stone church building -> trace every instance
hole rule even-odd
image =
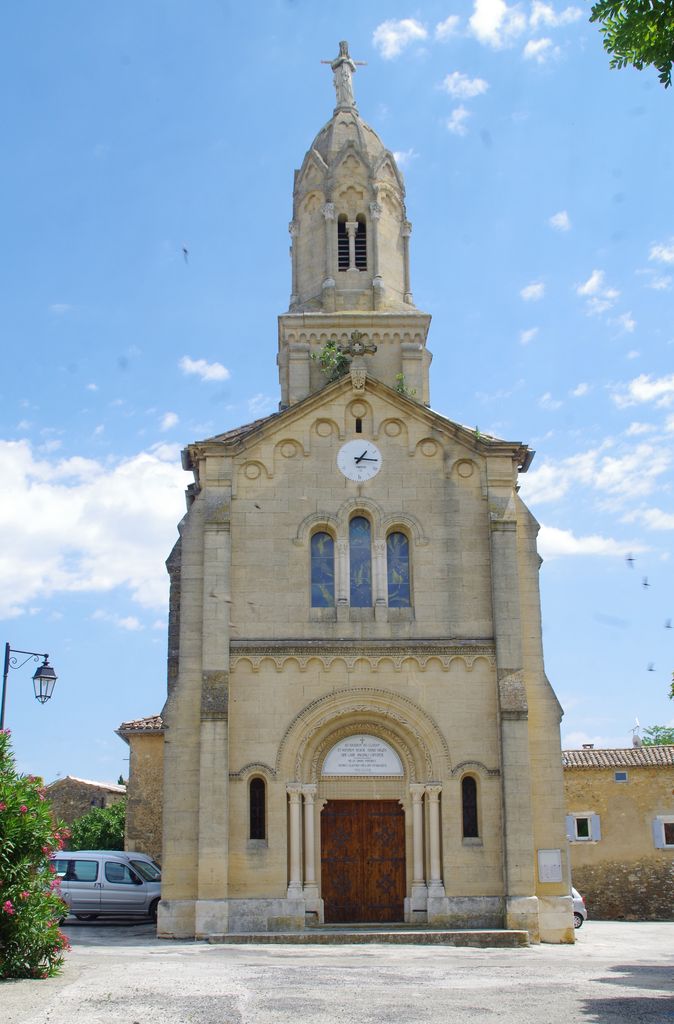
[[[280,412],[186,447],[183,466],[194,473],[178,541],[168,561],[171,584],[167,702],[163,711],[163,887],[157,928],[161,936],[200,937],[224,933],[301,930],[320,923],[405,922],[452,928],[527,928],[532,941],[573,942],[559,729],[561,709],[544,672],[535,520],[518,496],[518,474],[526,472],[534,453],[524,444],[484,435],[430,410],[428,315],[415,307],[410,282],[410,232],[403,179],[392,154],[358,113],[351,86],[355,65],[344,42],[332,66],[338,105],[305,154],[293,188],[291,299],[277,323]]]

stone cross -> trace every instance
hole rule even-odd
[[[333,80],[337,98],[337,107],[356,107],[353,91],[352,76],[358,66],[363,66],[368,62],[354,61],[348,53],[348,41],[339,41],[339,56],[332,61],[328,60],[321,61],[321,63],[330,65],[334,75]]]
[[[365,336],[362,332],[355,330],[351,332],[349,343],[338,345],[339,350],[345,355],[350,356],[352,360],[356,357],[360,357],[357,361],[363,366],[362,357],[366,354],[374,354],[377,350],[377,346],[372,342],[364,340]]]

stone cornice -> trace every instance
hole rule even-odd
[[[374,672],[383,660],[392,664],[395,671],[401,671],[405,661],[413,660],[423,672],[431,659],[440,662],[444,670],[448,671],[453,660],[461,659],[469,671],[477,658],[485,658],[491,666],[495,666],[495,646],[491,639],[466,640],[426,639],[408,640],[359,640],[318,641],[298,640],[239,640],[230,642],[230,658],[233,669],[242,660],[249,660],[254,672],[258,671],[263,660],[272,660],[277,671],[281,672],[288,659],[298,663],[300,671],[306,671],[310,661],[319,660],[327,670],[335,661],[343,661],[350,669],[360,660],[366,660]]]

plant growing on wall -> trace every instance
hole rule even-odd
[[[404,374],[401,372],[395,375],[395,389],[399,394],[412,399],[416,397],[416,389],[412,389],[407,387]]]
[[[124,799],[106,808],[94,808],[86,814],[72,823],[71,828],[70,848],[74,850],[83,849],[113,850],[124,850],[124,842],[126,806],[126,800]]]
[[[345,375],[349,369],[349,359],[347,355],[340,350],[336,341],[328,340],[319,352],[312,353],[312,359],[318,362],[322,371],[329,382],[336,380]]]
[[[68,833],[62,826],[54,826],[42,781],[36,777],[17,774],[8,730],[0,730],[0,978],[48,978],[59,972],[64,959],[64,951],[69,948],[68,940],[59,929],[59,923],[66,911],[66,906],[59,894],[59,882],[49,862],[49,855],[62,848]]]

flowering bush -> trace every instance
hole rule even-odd
[[[66,912],[66,906],[59,893],[59,883],[49,863],[49,855],[62,847],[68,832],[62,827],[54,827],[44,788],[39,778],[17,774],[8,730],[0,730],[0,979],[15,978],[46,978],[58,973],[63,963],[65,950],[69,948],[67,939],[59,929],[59,922]]]

